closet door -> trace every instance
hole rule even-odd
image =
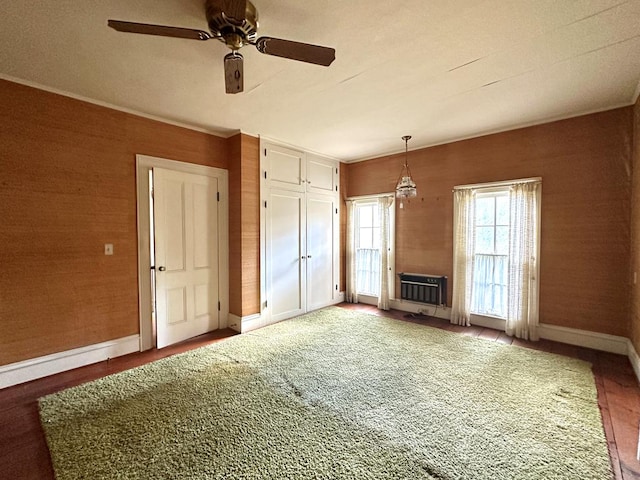
[[[336,196],[308,193],[306,197],[307,219],[307,253],[306,257],[307,277],[307,312],[332,304],[336,294],[334,280],[336,273],[334,269],[334,251],[336,247],[334,243],[336,224]]]
[[[276,145],[265,143],[263,148],[264,160],[264,169],[267,188],[275,188],[301,192],[305,191],[306,181],[306,167],[305,154],[299,151]]]
[[[337,162],[329,159],[324,158],[308,153],[306,155],[306,187],[307,192],[330,194],[338,194],[338,169]]]
[[[305,249],[306,241],[304,193],[292,191],[271,189],[267,195],[266,238],[267,305],[270,312],[271,321],[277,321],[304,313],[306,309],[305,301],[306,285],[305,271],[306,255]]]

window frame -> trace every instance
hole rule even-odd
[[[389,250],[389,270],[388,274],[389,284],[389,300],[395,300],[395,236],[396,232],[395,225],[395,214],[396,208],[395,195],[390,192],[385,194],[370,195],[351,197],[347,199],[353,201],[354,214],[355,220],[354,231],[354,235],[359,226],[359,207],[366,205],[377,205],[378,199],[384,197],[388,197],[392,198],[392,203],[389,209],[389,236],[388,240]],[[368,293],[362,293],[358,292],[358,302],[373,305],[377,305],[379,296]],[[357,248],[354,240],[354,250]],[[380,225],[378,228],[382,228]]]
[[[493,231],[493,252],[488,252],[478,251],[477,246],[477,241],[474,244],[473,260],[475,263],[476,255],[481,255],[494,257],[506,257],[507,265],[507,272],[506,283],[500,284],[495,282],[496,277],[495,266],[493,266],[491,286],[499,285],[506,290],[508,290],[508,272],[511,259],[509,249],[509,242],[507,245],[507,250],[506,254],[497,252],[497,227],[504,227],[510,228],[510,217],[507,225],[498,223],[498,204],[497,199],[500,197],[506,197],[509,201],[509,192],[510,186],[505,185],[478,189],[474,196],[474,203],[483,198],[493,198],[493,223],[485,225],[476,225],[477,217],[474,221],[474,235],[477,240],[477,233],[478,228],[492,227]],[[503,315],[493,312],[479,312],[471,310],[471,315],[491,318],[502,321],[506,321],[507,312],[505,311]],[[472,277],[472,285],[476,284],[475,275],[476,271],[474,268],[474,274]],[[509,204],[507,204],[507,216],[510,213]],[[475,288],[472,292],[472,298],[476,295]],[[474,304],[473,299],[471,303],[471,308],[473,308]],[[473,209],[477,212],[476,208]]]

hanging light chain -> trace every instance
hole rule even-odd
[[[412,136],[403,136],[402,138],[405,142],[405,154],[404,163],[400,175],[396,184],[396,197],[400,198],[400,203],[399,207],[403,209],[403,199],[415,197],[417,193],[416,185],[412,178],[410,169],[408,165],[408,141]]]

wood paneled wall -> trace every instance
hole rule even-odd
[[[346,240],[347,218],[347,213],[345,203],[347,197],[349,176],[348,178],[348,170],[343,163],[340,168],[340,196],[342,201],[340,215],[340,292],[345,292],[346,288]]]
[[[614,110],[409,152],[409,163],[418,187],[418,197],[396,212],[396,272],[404,271],[446,275],[452,280],[452,188],[457,185],[539,176],[543,178],[541,250],[540,319],[544,323],[617,335],[628,336],[629,301],[630,295],[628,279],[630,240],[632,107]],[[348,196],[393,191],[404,153],[346,165],[348,172]]]
[[[260,313],[260,245],[259,202],[260,189],[259,152],[259,139],[245,134],[239,134],[228,139],[229,145],[229,184],[232,194],[230,200],[230,230],[229,234],[230,264],[230,298],[230,312],[240,317]]]
[[[630,336],[637,353],[640,352],[640,98],[638,98],[634,107],[633,136],[632,196],[631,237],[630,285],[631,291],[630,300],[631,304],[630,313]],[[633,284],[633,275],[634,271],[638,277],[635,284]]]
[[[154,121],[6,81],[0,81],[0,147],[0,325],[0,365],[101,342],[138,333],[138,305],[135,154],[143,154],[228,169],[226,139]],[[104,256],[104,243],[114,243],[114,256]]]

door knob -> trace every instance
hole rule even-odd
[[[163,266],[160,266],[158,269],[159,271],[163,272],[167,269]]]

